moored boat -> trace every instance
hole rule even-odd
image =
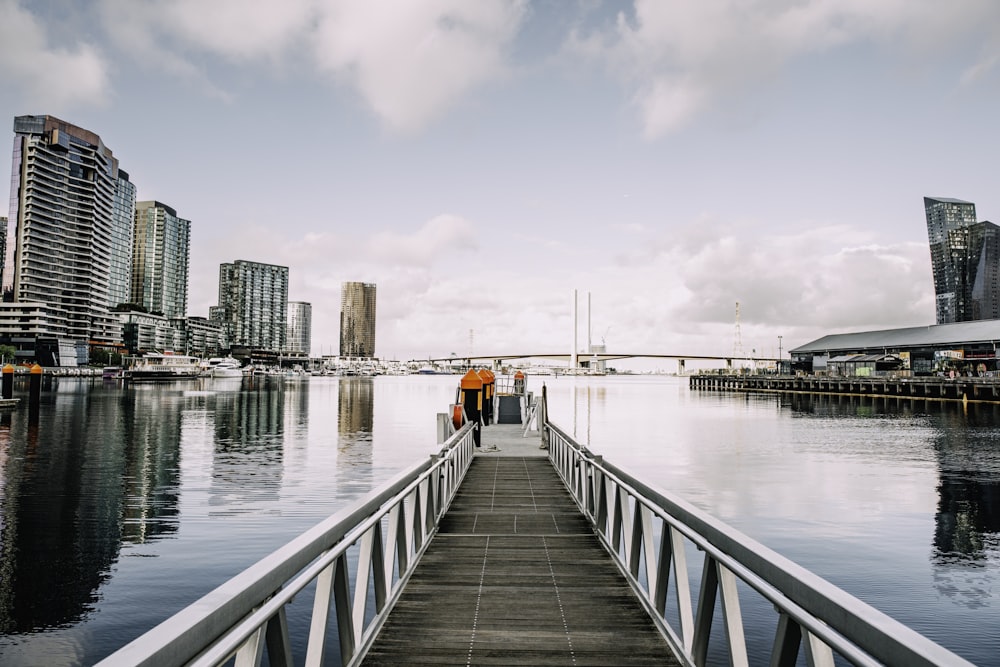
[[[198,378],[199,374],[198,358],[193,356],[155,353],[147,353],[137,360],[135,364],[123,372],[123,378],[134,382],[186,380]]]
[[[202,366],[204,375],[217,378],[223,377],[224,378],[241,377],[244,375],[240,361],[232,357],[215,357],[208,360]]]

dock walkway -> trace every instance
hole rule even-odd
[[[427,664],[442,665],[505,664],[532,665],[674,665],[679,664],[571,498],[540,446],[537,434],[523,439],[519,425],[487,426],[483,435],[483,451],[477,454],[436,535],[362,664],[369,665]]]

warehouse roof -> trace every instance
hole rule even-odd
[[[1000,320],[981,320],[977,321],[863,332],[828,335],[789,351],[792,354],[803,353],[852,352],[883,348],[940,347],[976,343],[1000,343]]]

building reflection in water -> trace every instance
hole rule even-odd
[[[994,597],[995,582],[990,581],[985,564],[1000,557],[1000,439],[997,432],[1000,424],[1000,406],[989,404],[971,404],[965,411],[960,408],[942,413],[942,427],[937,434],[934,445],[938,460],[939,476],[938,493],[939,497],[934,540],[935,586],[945,597],[970,608],[988,606]],[[962,576],[956,576],[956,571],[965,571]]]
[[[781,402],[796,411],[819,415],[869,417],[888,415],[896,417],[923,417],[931,431],[930,441],[938,469],[938,498],[932,556],[936,588],[946,597],[963,606],[974,608],[988,604],[994,583],[979,579],[991,576],[983,567],[987,560],[1000,558],[1000,405],[988,403],[960,403],[956,401],[942,401],[834,395],[785,395]]]
[[[279,512],[276,502],[279,498],[283,475],[284,455],[285,387],[280,377],[245,379],[241,389],[233,391],[219,391],[212,396],[210,412],[214,414],[214,442],[209,504],[213,507],[212,516],[254,512]]]
[[[373,470],[374,390],[373,377],[339,377],[337,398],[338,412],[338,453],[336,471],[336,486],[338,494],[349,496],[356,496],[365,493],[371,487]]]
[[[591,443],[591,432],[592,414],[595,406],[603,411],[606,406],[607,396],[607,389],[603,386],[592,386],[590,382],[581,387],[578,382],[574,382],[571,393],[572,411],[573,437],[582,444],[589,447]],[[582,434],[578,425],[579,420],[584,421]]]
[[[44,393],[38,412],[7,414],[0,425],[2,512],[0,519],[0,633],[32,632],[77,621],[95,605],[98,588],[108,577],[122,544],[148,542],[177,531],[178,495],[178,437],[180,416],[176,402],[163,401],[137,412],[135,394],[120,388],[98,393],[75,391],[75,382],[61,390]]]

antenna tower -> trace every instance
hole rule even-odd
[[[746,355],[743,346],[741,333],[740,312],[740,305],[737,300],[735,307],[735,324],[734,337],[733,358],[745,359]]]

